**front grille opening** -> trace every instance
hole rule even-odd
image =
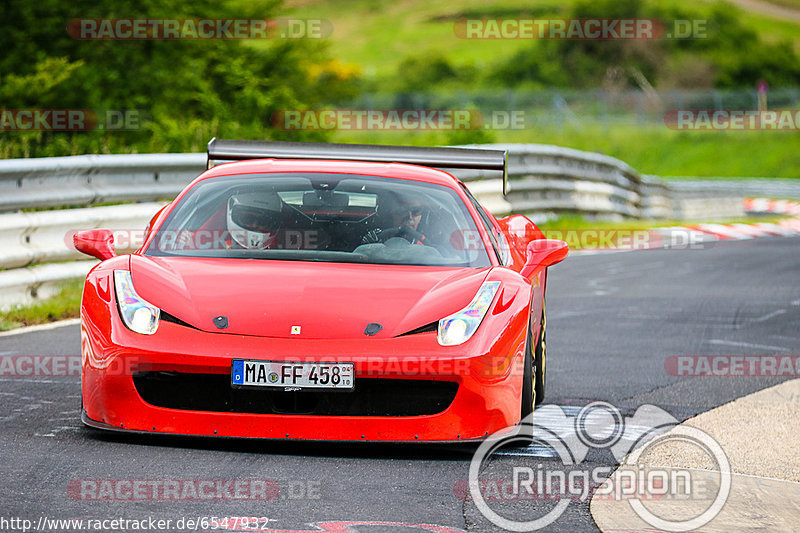
[[[319,403],[319,398],[313,396],[308,394],[300,394],[295,392],[293,393],[276,394],[271,398],[273,411],[280,414],[313,414]]]
[[[356,378],[354,390],[350,391],[290,391],[263,389],[244,389],[231,387],[231,375],[165,372],[136,372],[133,378],[137,392],[145,402],[155,406],[173,409],[236,413],[295,415],[340,416],[418,416],[438,414],[446,410],[454,399],[458,389],[458,383],[446,381],[364,378]]]

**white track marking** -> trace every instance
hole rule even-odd
[[[502,450],[494,453],[492,455],[507,456],[521,456],[545,458],[558,458],[559,456],[552,448],[546,445],[536,444],[532,444],[523,448]]]
[[[743,347],[760,349],[777,350],[785,352],[791,352],[792,350],[784,347],[740,342],[730,341],[719,339],[712,339],[706,342],[710,344],[733,346],[739,346]]]
[[[20,328],[10,331],[0,332],[0,337],[16,335],[39,331],[42,331],[80,324],[80,318],[76,318],[74,319],[69,319],[51,323]]]
[[[50,379],[28,378],[0,378],[0,382],[13,382],[34,383],[57,384],[67,384],[71,381],[63,378],[79,378],[79,376],[61,376],[62,379]]]
[[[534,411],[534,422],[562,439],[568,439],[575,435],[576,427],[575,428],[576,418],[584,406],[554,406],[559,408],[566,417],[553,413],[557,416],[548,416],[548,411],[544,410],[537,416],[538,409]],[[638,424],[633,424],[629,418],[625,417],[624,433],[618,438],[636,444],[645,436],[649,434],[653,437],[660,433],[668,431],[672,426],[663,426],[663,420],[655,420],[651,423],[647,420],[637,420]],[[503,448],[492,455],[509,456],[520,456],[546,458],[559,458],[558,454],[550,445],[539,443],[534,443],[524,447]]]
[[[34,433],[34,437],[56,437],[58,433],[69,431],[77,431],[81,429],[80,427],[76,426],[60,426],[51,430],[47,433]]]
[[[778,316],[782,314],[784,314],[788,311],[781,309],[774,311],[763,316],[755,319],[752,319],[751,322],[764,322],[776,316]]]

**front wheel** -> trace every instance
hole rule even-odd
[[[541,325],[534,349],[532,344],[531,327],[529,329],[523,365],[523,385],[521,405],[521,418],[523,419],[532,413],[535,405],[541,404],[544,398],[545,388],[545,367],[546,345],[545,339],[546,335],[546,321],[543,303]]]
[[[523,377],[521,407],[521,420],[523,420],[533,412],[535,403],[535,392],[534,375],[535,371],[533,362],[534,358],[532,351],[532,342],[530,327],[526,344],[523,365]]]
[[[541,320],[541,324],[538,341],[533,359],[533,375],[535,378],[534,384],[535,394],[535,405],[539,405],[544,401],[545,395],[546,367],[546,318],[543,304]]]

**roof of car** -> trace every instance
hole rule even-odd
[[[220,164],[204,172],[198,179],[204,179],[223,176],[285,172],[311,172],[365,175],[404,179],[442,185],[454,188],[457,184],[457,180],[450,174],[444,171],[428,167],[397,163],[382,163],[328,160],[254,159]]]

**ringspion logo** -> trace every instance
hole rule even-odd
[[[727,501],[732,479],[729,460],[719,443],[698,428],[681,425],[672,415],[654,405],[642,405],[631,415],[625,416],[615,407],[605,402],[593,402],[580,409],[574,417],[565,407],[546,405],[522,420],[517,427],[504,428],[483,441],[472,458],[465,490],[464,481],[457,482],[452,490],[457,498],[471,500],[484,517],[496,527],[511,531],[534,531],[546,528],[558,519],[573,502],[587,503],[594,498],[627,502],[636,514],[651,526],[668,531],[687,531],[701,528],[717,516]],[[694,469],[661,467],[647,462],[647,455],[659,449],[673,450],[678,445],[682,453],[699,452],[715,465],[715,474]],[[681,516],[665,515],[664,509],[646,507],[643,502],[660,501],[701,503],[700,512]],[[612,475],[612,468],[586,459],[593,448],[596,453],[610,453],[619,466]],[[537,454],[546,452],[555,460],[544,463],[527,456],[520,443],[533,448]],[[523,512],[513,520],[505,516],[514,505]],[[545,506],[530,506],[531,501],[552,502]],[[503,461],[491,461],[492,455],[504,455]]]

